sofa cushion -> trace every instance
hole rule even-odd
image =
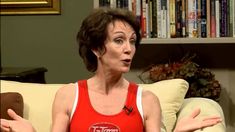
[[[176,122],[176,114],[179,110],[181,106],[183,103],[184,98],[189,86],[187,81],[186,81],[182,79],[171,79],[169,80],[165,80],[157,82],[150,84],[139,84],[144,90],[148,90],[154,93],[159,99],[162,111],[163,118],[163,122],[166,128],[166,130],[170,132],[173,131],[174,126]]]
[[[23,102],[23,98],[21,94],[17,92],[6,92],[4,93],[0,93],[1,105],[1,109],[0,118],[9,119],[13,119],[7,114],[7,110],[10,109],[14,110],[19,116],[23,117],[23,106],[24,106]]]

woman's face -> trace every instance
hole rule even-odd
[[[131,26],[127,23],[122,21],[115,21],[114,23],[110,23],[108,26],[107,31],[108,35],[106,40],[105,43],[106,52],[100,57],[101,66],[107,70],[108,70],[125,73],[129,71],[130,69],[131,63],[136,50],[135,46],[136,40],[136,36],[135,32]]]

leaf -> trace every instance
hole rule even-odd
[[[161,80],[177,78],[181,78],[186,80],[189,84],[190,86],[188,91],[186,95],[186,97],[206,97],[218,101],[221,91],[221,86],[217,80],[215,80],[215,76],[214,75],[210,70],[206,68],[202,68],[196,63],[192,61],[192,57],[193,59],[196,55],[190,57],[189,53],[180,61],[171,63],[171,62],[164,64],[160,64],[152,65],[150,69],[149,69],[143,72],[146,72],[150,74],[142,74],[139,76],[141,80],[147,83],[150,83],[151,81],[156,82]]]
[[[198,81],[201,85],[205,86],[209,84],[209,82],[205,79],[202,78],[198,79]]]

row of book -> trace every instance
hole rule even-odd
[[[113,8],[122,8],[127,9],[131,11],[135,14],[141,25],[141,31],[142,37],[147,38],[170,38],[187,37],[194,38],[225,37],[235,37],[235,0],[99,0],[98,7],[102,7],[103,6]]]

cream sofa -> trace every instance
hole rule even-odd
[[[193,98],[183,99],[186,93],[188,88],[188,84],[185,80],[179,79],[173,79],[169,80],[165,80],[151,84],[138,84],[145,90],[149,90],[156,94],[160,100],[162,111],[163,119],[163,123],[167,131],[168,132],[172,131],[177,121],[183,117],[189,114],[194,108],[199,107],[201,108],[201,114],[197,117],[198,119],[202,118],[206,116],[214,115],[218,115],[223,118],[223,122],[216,125],[212,127],[205,128],[197,131],[212,132],[224,132],[227,130],[225,125],[223,112],[221,108],[218,103],[212,100],[203,98]],[[65,84],[46,84],[26,83],[10,81],[5,81],[1,80],[1,93],[10,92],[16,92],[20,93],[23,97],[24,103],[24,110],[23,114],[24,118],[28,119],[34,126],[38,132],[48,132],[50,131],[52,120],[51,122],[52,105],[56,91]]]

